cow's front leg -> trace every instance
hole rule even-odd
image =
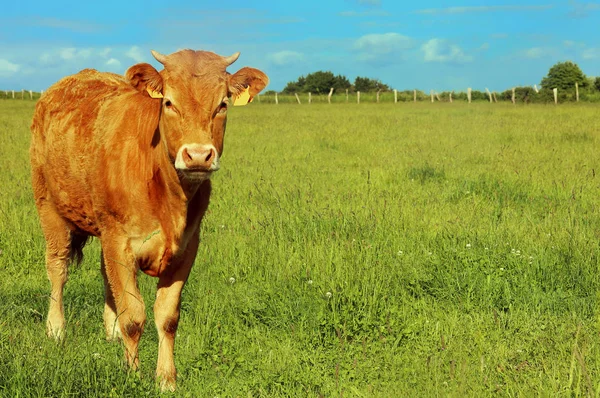
[[[103,315],[106,337],[107,341],[113,341],[121,339],[121,333],[117,318],[116,305],[108,278],[106,274],[106,267],[103,253],[101,253],[101,271],[103,276],[105,289],[105,302]]]
[[[181,292],[188,277],[196,255],[198,244],[198,232],[196,231],[187,248],[181,258],[177,259],[159,276],[159,280],[154,308],[155,322],[158,333],[159,344],[156,374],[157,381],[163,391],[167,390],[174,391],[176,384],[176,370],[174,360],[174,340],[178,325],[180,313],[180,302]]]
[[[136,371],[139,367],[138,345],[146,319],[144,302],[137,285],[137,274],[138,268],[130,248],[125,239],[121,240],[103,239],[102,244],[104,263],[104,271],[116,310],[116,318],[125,349],[125,356],[129,366]]]

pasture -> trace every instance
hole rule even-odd
[[[182,312],[175,350],[178,378],[177,396],[199,397],[356,396],[597,396],[600,392],[600,353],[598,299],[600,291],[600,157],[600,112],[595,105],[515,106],[504,104],[367,104],[254,105],[230,109],[222,168],[214,177],[211,205],[203,223],[199,253],[182,297]],[[44,243],[31,194],[28,149],[33,101],[0,100],[0,396],[160,396],[153,379],[158,338],[152,316],[156,279],[139,276],[149,319],[140,345],[140,374],[124,371],[122,347],[105,341],[102,323],[103,291],[97,240],[87,245],[83,264],[71,267],[65,291],[67,338],[60,346],[44,336],[49,290],[44,264]]]

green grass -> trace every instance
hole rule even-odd
[[[501,104],[366,104],[260,105],[231,109],[222,168],[214,178],[214,195],[202,228],[202,241],[195,267],[183,294],[181,323],[176,343],[176,363],[179,371],[177,396],[327,396],[583,396],[600,394],[600,352],[598,319],[600,211],[599,109],[594,105],[516,106]],[[67,340],[60,346],[45,338],[44,327],[49,290],[44,267],[44,244],[31,195],[28,148],[33,101],[0,101],[0,396],[158,396],[153,377],[158,343],[151,312],[141,344],[141,375],[124,371],[121,346],[105,342],[102,323],[103,291],[97,240],[86,246],[84,263],[71,268],[66,290]],[[157,280],[143,276],[139,279],[147,308],[151,309]]]

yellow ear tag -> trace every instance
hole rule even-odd
[[[149,87],[146,88],[146,89],[151,98],[163,98],[163,94],[158,91],[153,90]]]
[[[245,90],[240,93],[234,98],[233,105],[236,106],[242,106],[246,105],[251,102],[252,102],[253,98],[253,97],[250,96],[249,89],[249,85]]]

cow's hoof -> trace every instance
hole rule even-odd
[[[63,342],[66,334],[65,329],[65,325],[60,323],[53,323],[48,320],[46,324],[46,333],[47,337],[52,339],[59,343]]]
[[[157,378],[161,392],[174,392],[176,389],[176,382],[175,377],[171,377],[159,376]]]

